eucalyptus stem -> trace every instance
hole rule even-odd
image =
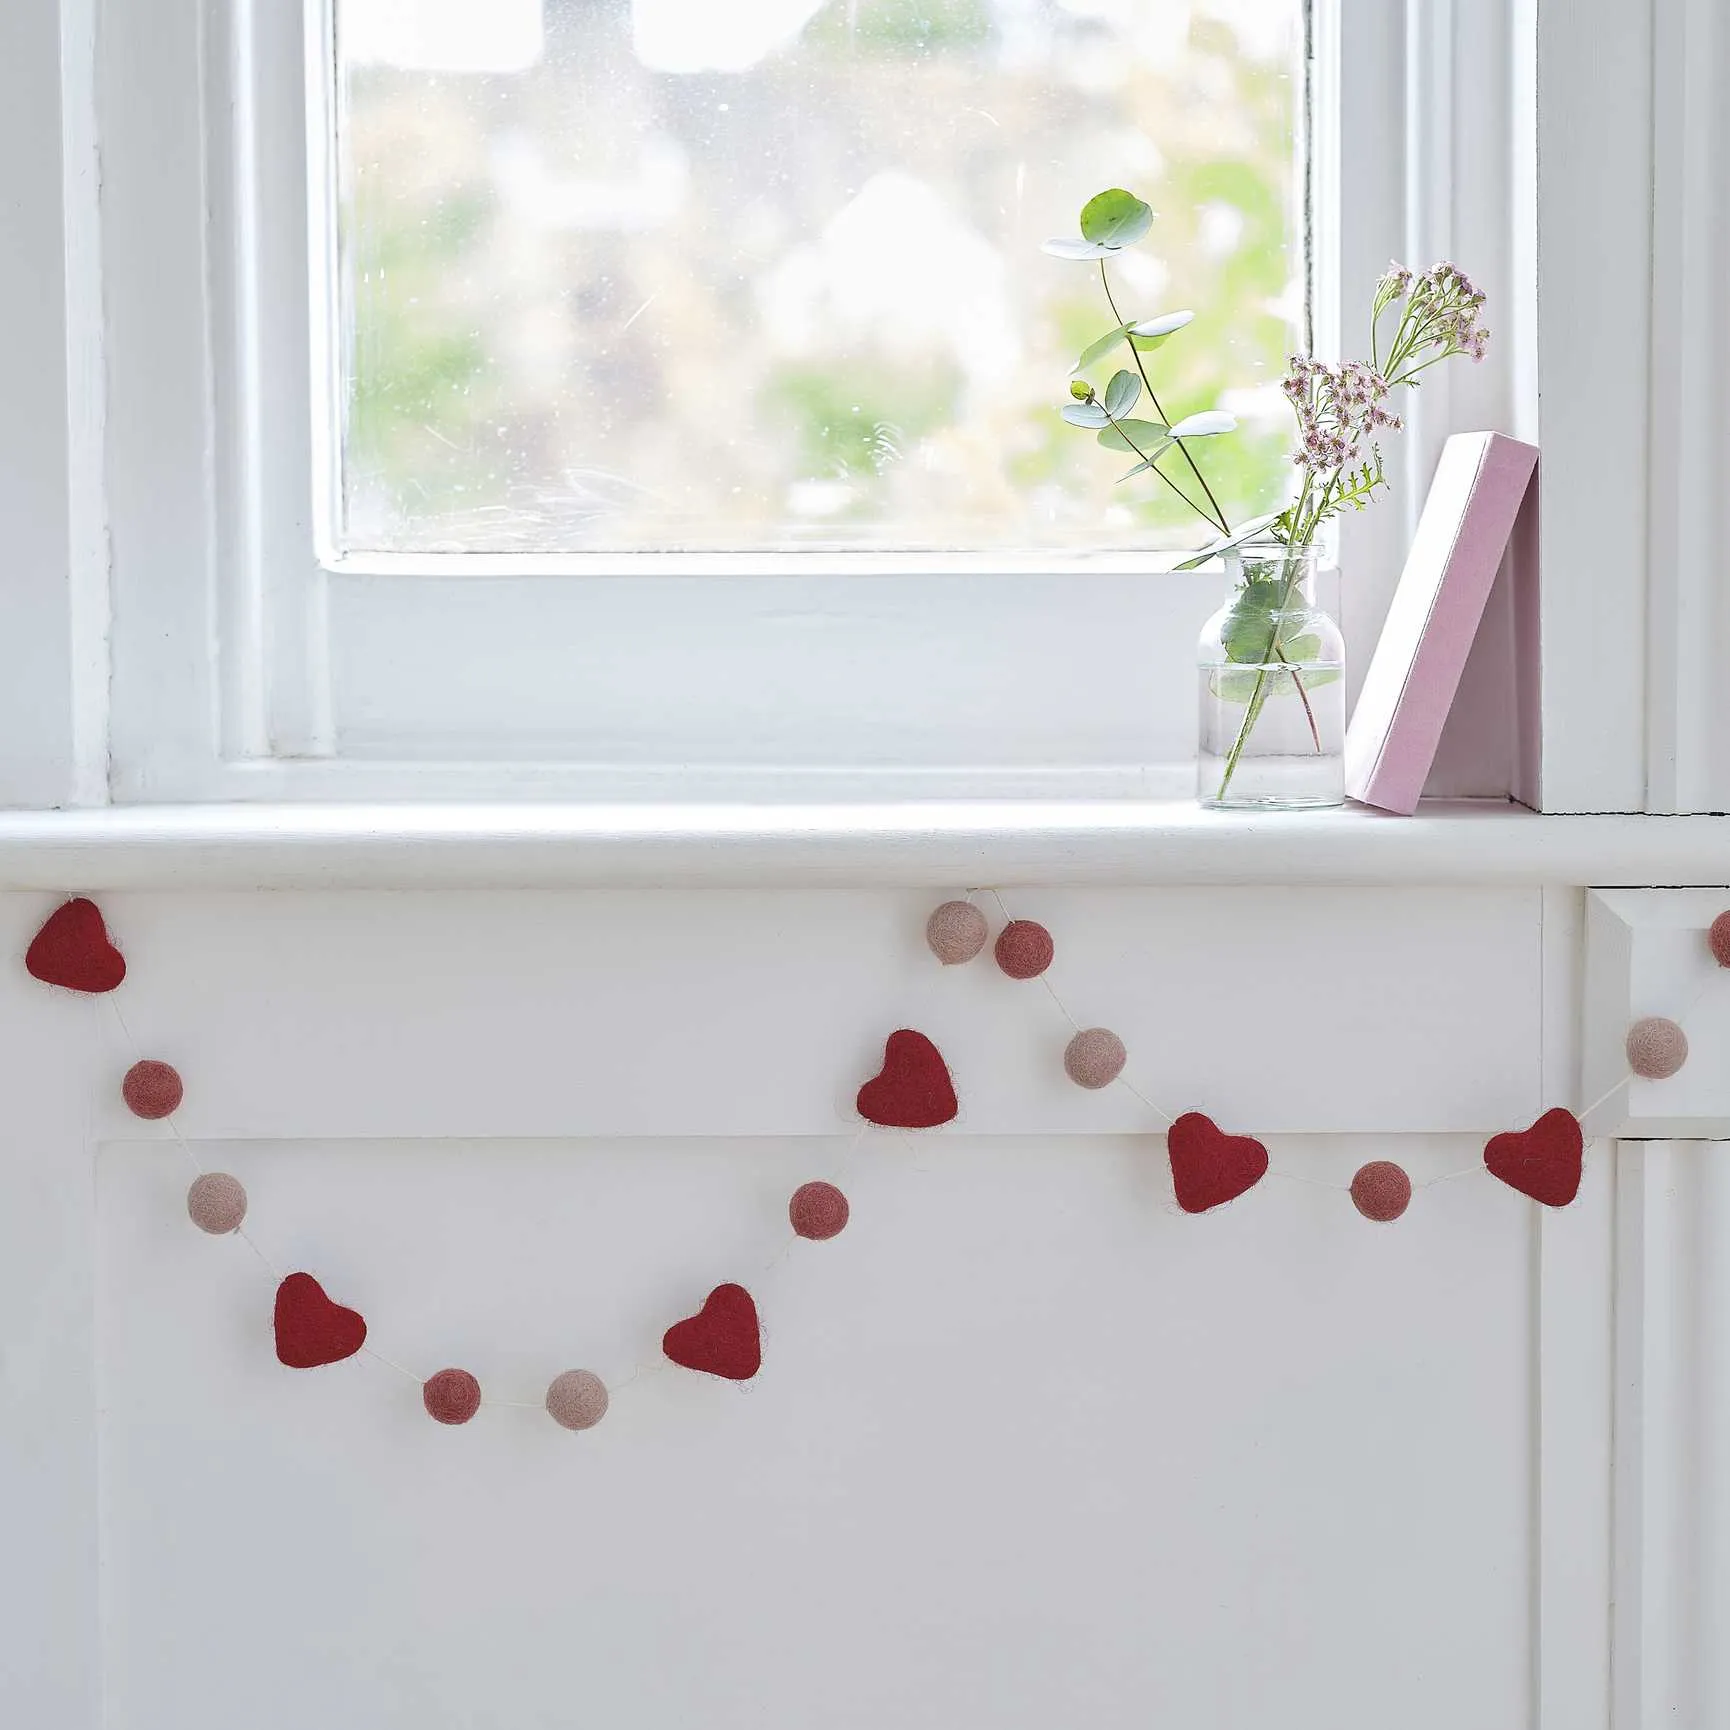
[[[1230,535],[1230,524],[1193,456],[1181,438],[1174,441],[1203,490],[1212,509],[1211,522],[1218,526],[1224,535]],[[1127,338],[1129,347],[1150,402],[1163,424],[1171,425],[1155,393],[1140,353],[1131,333]],[[1125,323],[1111,291],[1105,259],[1099,261],[1102,286],[1116,323],[1121,327]],[[1204,517],[1209,515],[1191,502],[1191,508]]]
[[[1273,610],[1274,622],[1263,664],[1258,669],[1243,723],[1229,752],[1215,798],[1223,801],[1268,696],[1268,656],[1276,658],[1290,675],[1303,704],[1317,756],[1323,752],[1313,708],[1299,672],[1285,657],[1278,642],[1284,616],[1297,583],[1300,556],[1295,548],[1288,544],[1286,558],[1286,579],[1278,607]],[[1307,482],[1303,501],[1309,496]]]
[[[1133,453],[1193,511],[1205,518],[1206,512],[1167,475],[1157,466],[1157,462],[1141,449],[1125,429],[1123,423],[1106,408],[1103,399],[1095,399],[1111,427],[1118,432]]]

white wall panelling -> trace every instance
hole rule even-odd
[[[1603,1099],[1586,1124],[1590,1132],[1635,1137],[1730,1136],[1730,1072],[1719,1058],[1730,1046],[1730,974],[1715,963],[1704,935],[1715,916],[1730,907],[1730,889],[1689,890],[1599,890],[1588,897],[1583,1096],[1587,1104]],[[1666,1080],[1628,1079],[1625,1039],[1631,1023],[1646,1016],[1665,1016],[1682,1023],[1690,1041],[1690,1058],[1678,1074]]]
[[[939,970],[922,947],[928,893],[601,894],[104,897],[129,954],[128,1015],[170,1061],[196,1061],[213,1027],[223,1027],[223,1062],[190,1095],[180,1121],[198,1136],[820,1135],[842,1127],[892,1028],[916,1026],[939,1042],[958,1080],[967,1134],[1153,1132],[1162,1127],[1123,1089],[1080,1096],[1055,1061],[1069,1030],[1041,987],[1011,984],[990,965]],[[1256,1131],[1482,1133],[1525,1124],[1546,1104],[1540,1058],[1542,897],[1539,891],[1026,891],[1011,893],[1012,911],[1046,921],[1062,945],[1050,977],[1078,1017],[1118,1029],[1134,1053],[1138,1083],[1174,1113],[1198,1108]],[[476,991],[486,994],[484,1062],[428,1062],[473,1035]],[[284,1072],[318,1078],[307,1090],[282,1085]],[[117,1104],[104,1132],[128,1126]],[[1247,1062],[1232,1028],[1260,1054]]]
[[[1611,1152],[1594,1144],[1580,1202],[1549,1216],[1479,1174],[1422,1191],[1401,1226],[1370,1228],[1337,1191],[1276,1177],[1227,1213],[1192,1221],[1172,1208],[1156,1124],[1126,1096],[1081,1094],[1057,1072],[1066,1026],[1038,986],[932,964],[920,941],[926,891],[105,895],[132,970],[119,1002],[138,1045],[183,1067],[193,1145],[248,1181],[260,1240],[281,1264],[306,1263],[369,1315],[381,1347],[424,1371],[457,1360],[515,1399],[573,1360],[620,1379],[708,1283],[742,1274],[763,1287],[771,1369],[746,1393],[672,1373],[630,1386],[593,1438],[566,1438],[533,1412],[490,1411],[467,1432],[435,1431],[406,1385],[370,1362],[290,1377],[269,1356],[269,1280],[242,1246],[201,1240],[181,1217],[185,1160],[113,1098],[128,1053],[109,1009],[0,970],[18,1110],[0,1181],[6,1547],[0,1557],[0,1618],[19,1721],[95,1730],[97,1439],[109,1730],[216,1730],[246,1698],[251,1730],[308,1722],[557,1724],[579,1672],[607,1722],[950,1727],[987,1703],[1006,1730],[1080,1711],[1103,1730],[1162,1714],[1232,1730],[1379,1722],[1394,1699],[1411,1730],[1475,1723],[1567,1730],[1607,1723],[1609,1601],[1631,1585],[1626,1540],[1611,1582]],[[1098,891],[1025,888],[1009,899],[1058,933],[1057,985],[1081,1016],[1120,1028],[1148,1091],[1272,1134],[1276,1170],[1343,1182],[1366,1157],[1400,1157],[1420,1179],[1474,1167],[1486,1131],[1524,1122],[1571,1085],[1578,894],[1566,891]],[[857,1222],[838,1243],[774,1258],[786,1191],[843,1156],[847,1103],[887,1028],[932,1031],[958,1075],[963,1121],[930,1138],[872,1137],[850,1158]],[[0,951],[17,954],[52,897],[0,898]],[[1647,1540],[1638,1578],[1671,1562]]]
[[[1619,1157],[1617,1238],[1616,1555],[1616,1730],[1711,1727],[1730,1721],[1730,1673],[1721,1632],[1730,1603],[1730,1508],[1726,1507],[1723,1462],[1730,1447],[1730,1331],[1721,1246],[1730,1223],[1730,1161],[1721,1143],[1656,1141],[1622,1146]]]

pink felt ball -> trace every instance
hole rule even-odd
[[[141,1119],[155,1120],[167,1117],[180,1107],[184,1094],[183,1084],[177,1071],[168,1063],[152,1060],[144,1060],[134,1064],[127,1072],[122,1083],[123,1098],[130,1110]]]
[[[190,1186],[187,1197],[188,1216],[199,1229],[212,1235],[224,1235],[236,1231],[244,1221],[247,1209],[247,1195],[239,1181],[227,1173],[212,1172],[200,1175]]]
[[[1412,1195],[1411,1180],[1403,1168],[1390,1161],[1374,1161],[1363,1166],[1353,1177],[1350,1196],[1358,1210],[1366,1219],[1385,1224],[1400,1218],[1408,1208]]]
[[[1043,974],[1050,965],[1054,954],[1054,942],[1046,928],[1034,921],[1014,920],[1004,927],[995,946],[995,957],[1002,971],[1011,978],[1021,980],[1031,979]]]
[[[987,942],[988,926],[984,916],[976,906],[964,900],[953,900],[936,907],[926,923],[926,940],[934,955],[946,966],[969,962],[979,954]]]
[[[481,1405],[481,1390],[478,1381],[466,1371],[449,1367],[429,1378],[423,1386],[423,1402],[427,1413],[442,1425],[463,1425],[474,1417]]]
[[[1673,1020],[1663,1017],[1648,1017],[1637,1022],[1630,1028],[1626,1041],[1627,1062],[1634,1074],[1646,1079],[1666,1079],[1675,1075],[1683,1066],[1689,1054],[1688,1040],[1683,1029]]]
[[[1124,1044],[1116,1034],[1105,1028],[1091,1028],[1076,1033],[1065,1049],[1064,1066],[1069,1078],[1079,1086],[1092,1090],[1106,1087],[1118,1077],[1125,1066],[1127,1054]]]
[[[545,1402],[548,1413],[561,1427],[574,1431],[588,1430],[598,1424],[606,1414],[609,1404],[607,1388],[599,1377],[585,1369],[562,1372],[549,1386]]]
[[[848,1224],[850,1209],[846,1196],[837,1188],[828,1182],[814,1181],[803,1185],[791,1196],[789,1214],[794,1231],[802,1238],[818,1241],[834,1238]]]
[[[1714,958],[1721,967],[1730,968],[1730,910],[1718,915],[1713,921],[1708,932],[1708,942]]]

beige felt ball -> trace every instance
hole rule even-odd
[[[463,1425],[475,1416],[481,1406],[481,1388],[475,1377],[462,1369],[448,1368],[429,1378],[423,1386],[423,1402],[427,1413],[442,1425]]]
[[[1082,1088],[1097,1089],[1106,1087],[1120,1075],[1126,1063],[1126,1048],[1118,1036],[1106,1028],[1091,1028],[1076,1033],[1067,1046],[1064,1055],[1064,1068],[1070,1079]]]
[[[953,900],[936,907],[926,923],[926,941],[934,954],[944,966],[969,962],[981,952],[989,936],[986,918],[975,905],[963,900]]]
[[[1627,1061],[1634,1074],[1646,1079],[1666,1079],[1675,1075],[1687,1060],[1689,1049],[1686,1033],[1676,1022],[1664,1017],[1646,1017],[1630,1027],[1626,1042]]]
[[[791,1197],[788,1213],[796,1235],[809,1240],[822,1241],[835,1237],[846,1225],[850,1216],[850,1207],[846,1197],[835,1185],[814,1180],[803,1185]]]
[[[586,1370],[573,1370],[562,1373],[549,1385],[545,1403],[548,1413],[560,1426],[573,1431],[587,1430],[598,1424],[608,1411],[609,1399],[607,1389],[599,1377]]]
[[[1007,924],[999,936],[995,948],[995,957],[1002,971],[1010,977],[1019,980],[1031,979],[1043,974],[1050,965],[1054,954],[1054,942],[1046,928],[1033,921],[1015,920]]]
[[[1708,932],[1708,942],[1714,958],[1721,967],[1730,968],[1730,910],[1718,915],[1713,921]]]
[[[182,1102],[184,1091],[179,1073],[169,1064],[154,1060],[144,1060],[133,1064],[123,1079],[122,1092],[125,1103],[136,1116],[149,1120],[163,1119],[176,1111]]]
[[[1411,1180],[1403,1168],[1390,1161],[1373,1161],[1360,1168],[1353,1178],[1350,1193],[1355,1206],[1366,1219],[1385,1224],[1400,1218],[1408,1208],[1412,1195]]]
[[[224,1235],[236,1231],[244,1221],[247,1209],[247,1198],[244,1188],[237,1179],[226,1173],[213,1172],[200,1175],[190,1186],[187,1197],[188,1214],[198,1229],[213,1235]]]

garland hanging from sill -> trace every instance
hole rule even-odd
[[[1115,1031],[1078,1022],[1049,981],[1056,941],[1042,924],[1009,916],[996,891],[989,892],[1005,918],[993,947],[994,962],[1010,981],[1039,980],[1073,1030],[1061,1059],[1068,1078],[1085,1090],[1121,1085],[1164,1121],[1174,1200],[1185,1213],[1203,1213],[1242,1198],[1270,1173],[1268,1149],[1254,1136],[1229,1133],[1200,1111],[1171,1114],[1125,1077],[1128,1049]],[[277,1281],[272,1324],[278,1360],[302,1371],[334,1364],[363,1352],[419,1385],[426,1413],[441,1424],[464,1425],[485,1405],[524,1407],[530,1402],[486,1399],[471,1372],[454,1366],[422,1378],[369,1346],[366,1319],[331,1298],[313,1274],[298,1270],[280,1274],[246,1230],[247,1196],[232,1174],[198,1170],[187,1193],[190,1222],[208,1235],[242,1237]],[[950,1071],[935,1043],[920,1031],[899,1028],[886,1039],[882,1069],[858,1089],[859,1139],[870,1125],[900,1131],[933,1130],[956,1119],[960,1108]],[[1481,1165],[1430,1180],[1423,1188],[1482,1172],[1551,1209],[1571,1204],[1581,1186],[1584,1146],[1580,1115],[1558,1106],[1526,1129],[1496,1134],[1485,1146]],[[755,1377],[762,1363],[761,1327],[755,1301],[743,1284],[716,1285],[695,1313],[673,1323],[662,1337],[663,1362],[739,1383]],[[111,996],[125,981],[126,963],[95,903],[81,896],[61,904],[39,930],[25,954],[28,973],[48,985],[94,996]],[[126,1105],[139,1119],[165,1122],[196,1168],[198,1161],[173,1120],[185,1091],[175,1067],[134,1052],[119,1089]],[[990,941],[989,921],[969,898],[945,902],[933,911],[925,928],[928,947],[943,966],[964,965],[981,955]],[[1685,1031],[1668,1017],[1636,1021],[1626,1037],[1627,1079],[1666,1079],[1679,1071],[1689,1054]],[[611,1395],[602,1378],[587,1369],[568,1369],[554,1376],[538,1406],[568,1431],[591,1429],[605,1417]],[[1400,1164],[1380,1159],[1363,1166],[1342,1189],[1365,1218],[1382,1224],[1398,1220],[1413,1202],[1414,1184]],[[843,1191],[825,1180],[803,1183],[790,1198],[787,1219],[796,1238],[816,1242],[831,1240],[848,1225],[850,1207]],[[1730,969],[1730,911],[1716,918],[1705,937],[1718,966]]]

